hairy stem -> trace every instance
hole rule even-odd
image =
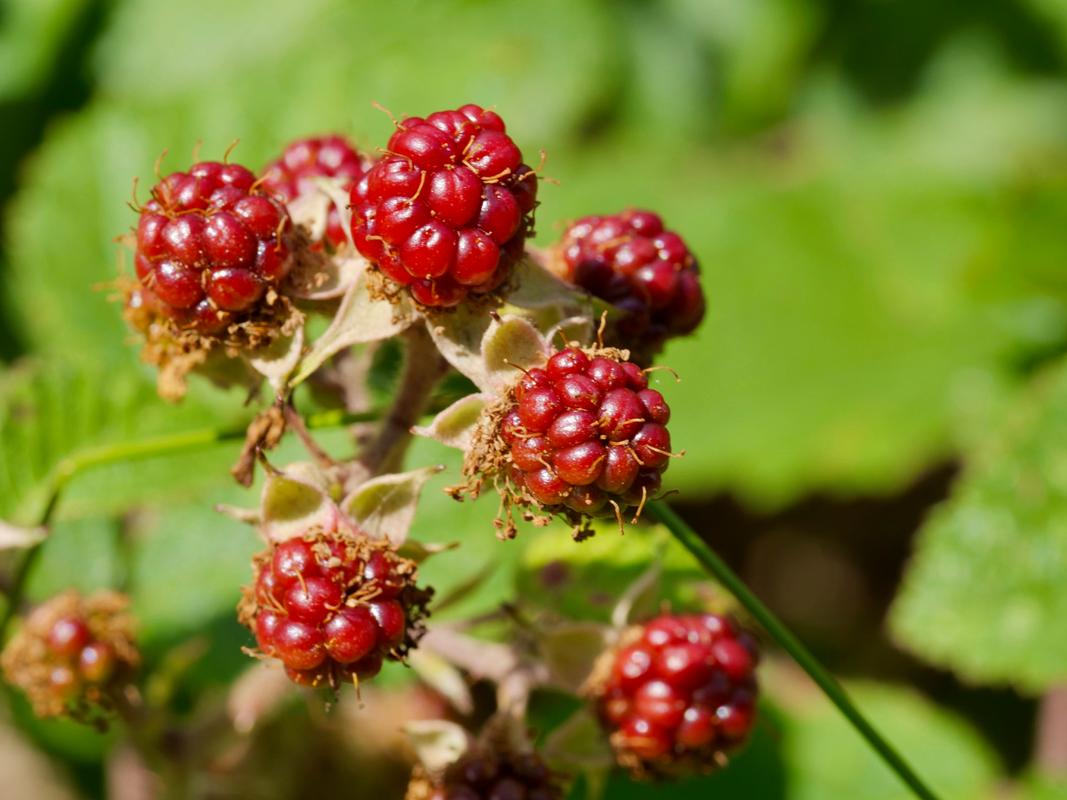
[[[366,474],[358,477],[363,478],[397,470],[401,465],[411,438],[411,429],[431,404],[434,389],[439,380],[447,373],[449,365],[440,353],[424,326],[416,325],[405,331],[406,346],[402,371],[392,405],[382,422],[376,436],[361,453],[357,463]]]
[[[670,506],[660,501],[648,503],[648,509],[696,559],[708,573],[726,588],[767,632],[804,670],[887,765],[908,786],[915,796],[924,800],[937,800],[936,796],[892,745],[880,734],[858,709],[845,690],[811,652],[746,585],[742,580]]]
[[[325,450],[311,436],[310,431],[303,418],[296,410],[291,403],[287,402],[283,407],[283,412],[287,427],[296,435],[308,452],[321,467],[332,467],[335,462]]]
[[[1042,774],[1056,778],[1067,777],[1067,684],[1051,687],[1043,697],[1040,704],[1034,759]]]

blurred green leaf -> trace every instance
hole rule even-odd
[[[867,800],[910,800],[914,796],[856,734],[834,707],[806,687],[790,686],[790,679],[779,679],[783,682],[769,689],[782,714],[782,751],[787,771],[787,791],[783,796],[789,800],[825,800],[829,798],[863,798]],[[870,719],[876,720],[880,730],[894,743],[938,796],[955,800],[975,800],[991,796],[1000,767],[988,744],[963,722],[908,689],[878,684],[850,684],[849,691]]]
[[[1035,774],[1026,778],[1020,797],[1026,800],[1063,800],[1067,795],[1067,777],[1054,777]]]
[[[65,44],[65,38],[83,10],[89,5],[89,0],[52,0],[48,2],[33,0],[0,0],[0,102],[25,95],[36,89],[47,76],[60,48]]]
[[[929,661],[952,669],[970,681],[1011,684],[1035,691],[1067,678],[1067,630],[1062,623],[1067,609],[1067,469],[1067,363],[1061,363],[1040,376],[1037,384],[1023,393],[1004,422],[967,461],[967,470],[954,488],[952,497],[931,516],[921,533],[915,558],[906,576],[891,617],[893,631],[902,642]]]
[[[668,0],[664,5],[674,14],[678,27],[693,31],[705,41],[708,52],[705,57],[719,70],[714,77],[719,92],[713,112],[721,126],[729,130],[747,130],[774,120],[787,112],[795,99],[795,94],[807,75],[803,68],[815,38],[820,32],[823,14],[816,4],[793,0],[749,0],[741,4],[727,0]]]
[[[967,188],[926,183],[914,173],[865,187],[851,170],[779,180],[768,160],[736,169],[696,152],[648,155],[624,171],[616,169],[625,152],[600,150],[555,170],[566,178],[565,188],[545,186],[545,208],[561,218],[633,204],[661,209],[668,225],[685,235],[701,261],[709,304],[709,316],[696,336],[673,344],[659,361],[679,371],[681,383],[660,372],[653,379],[672,405],[672,442],[686,457],[672,461],[665,485],[695,497],[728,487],[761,504],[780,504],[813,487],[831,486],[840,491],[884,491],[901,485],[951,447],[951,419],[979,388],[996,379],[997,357],[1008,335],[991,324],[986,309],[966,301],[965,266],[983,250],[985,217]],[[674,186],[707,185],[700,204]]]
[[[251,582],[251,556],[264,546],[253,529],[216,512],[209,502],[181,506],[170,506],[154,514],[134,531],[134,549],[132,558],[131,589],[134,610],[139,620],[141,638],[150,648],[155,641],[172,642],[201,631],[217,618],[234,618],[241,586]],[[220,488],[218,499],[231,502],[248,501],[247,492],[235,488]],[[250,633],[239,641],[229,642],[234,650],[252,641]]]
[[[85,519],[58,523],[53,526],[48,537],[41,546],[41,551],[27,577],[25,592],[27,599],[33,602],[42,602],[67,589],[73,588],[85,593],[104,588],[116,588],[124,571],[118,544],[121,528],[120,521],[105,519]]]
[[[569,530],[562,526],[554,526],[536,536],[526,550],[518,578],[516,596],[522,599],[523,606],[551,612],[569,619],[609,621],[614,607],[621,595],[659,559],[662,565],[658,596],[682,609],[696,600],[697,586],[705,577],[689,555],[661,526],[628,526],[623,536],[614,522],[596,525],[597,535],[580,543],[572,542]]]
[[[689,241],[702,266],[710,312],[697,336],[673,343],[660,360],[680,372],[681,384],[660,373],[655,380],[672,405],[672,441],[688,455],[673,462],[665,484],[693,497],[728,488],[761,505],[780,505],[812,489],[827,487],[843,493],[891,491],[902,486],[957,446],[958,426],[1002,393],[1009,353],[1020,347],[1043,349],[1058,342],[1067,319],[1053,289],[1063,279],[1057,243],[1064,218],[1062,173],[1067,169],[1067,93],[1053,84],[1010,82],[982,47],[963,42],[935,65],[924,93],[907,107],[876,115],[831,81],[812,93],[795,125],[761,147],[733,147],[717,155],[701,148],[658,150],[649,139],[621,139],[578,154],[567,151],[550,165],[561,185],[543,185],[539,229],[548,244],[564,220],[632,205],[654,208]]]
[[[435,599],[440,600],[459,590],[463,596],[434,619],[474,617],[497,609],[503,602],[512,600],[517,566],[524,550],[535,539],[544,533],[531,527],[525,528],[516,540],[497,541],[493,522],[499,502],[491,492],[477,501],[457,502],[444,492],[444,487],[461,482],[461,453],[425,438],[415,438],[406,463],[411,466],[441,464],[447,469],[431,479],[424,488],[410,537],[425,544],[443,544],[458,543],[459,547],[434,555],[419,566],[420,583],[435,587]]]
[[[166,405],[155,396],[154,387],[134,373],[68,367],[56,361],[46,365],[35,363],[8,373],[0,389],[0,517],[22,525],[37,525],[53,490],[70,463],[69,459],[94,447],[137,440],[149,436],[203,428],[208,408],[194,400],[179,406]],[[82,494],[78,506],[82,516],[89,516],[113,509],[116,502],[125,502],[124,509],[145,490],[159,498],[181,490],[191,482],[203,481],[203,475],[183,472],[180,459],[167,467],[169,473],[143,472],[140,463],[120,463],[109,469],[110,482],[96,482],[97,496]],[[147,481],[154,476],[162,481],[155,488]],[[63,507],[60,516],[68,515]]]
[[[193,102],[231,137],[252,135],[278,149],[287,137],[332,127],[374,134],[373,144],[381,144],[392,125],[385,115],[369,107],[376,100],[397,114],[424,114],[449,105],[471,102],[498,107],[534,162],[539,141],[576,128],[599,97],[612,52],[612,16],[604,4],[590,0],[543,0],[534,8],[520,4],[463,0],[440,0],[430,3],[405,0],[384,4],[370,0],[325,0],[272,6],[269,13],[249,14],[247,4],[236,0],[198,0],[183,2],[124,2],[97,50],[100,79],[105,93],[148,106]],[[269,152],[252,153],[258,158],[270,156]]]

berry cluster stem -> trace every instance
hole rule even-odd
[[[426,329],[420,324],[406,330],[404,364],[392,405],[382,421],[377,434],[360,455],[357,463],[371,476],[399,470],[412,437],[411,429],[430,406],[436,384],[448,372],[449,364],[441,355]]]
[[[886,764],[920,800],[938,800],[937,796],[922,780],[908,763],[862,714],[842,686],[811,652],[746,585],[742,580],[670,506],[660,501],[648,503],[647,511],[667,527],[675,538],[688,550],[707,572],[728,590],[766,631],[803,669]]]

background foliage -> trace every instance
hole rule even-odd
[[[1060,364],[1067,340],[1067,10],[1053,0],[845,3],[834,0],[540,0],[536,5],[485,0],[245,2],[234,0],[4,0],[0,5],[0,235],[0,354],[4,355],[0,432],[0,518],[32,524],[62,459],[90,447],[243,419],[242,396],[197,384],[184,406],[159,402],[106,288],[118,259],[114,236],[132,226],[130,177],[150,181],[155,159],[167,147],[166,169],[182,166],[198,141],[211,158],[240,138],[235,158],[258,168],[295,135],[337,129],[369,149],[392,125],[372,100],[401,115],[471,101],[497,107],[524,150],[547,152],[537,241],[549,245],[568,218],[635,204],[658,209],[700,255],[711,312],[698,336],[669,348],[665,358],[684,378],[668,384],[675,440],[688,451],[667,476],[683,511],[836,668],[859,680],[858,699],[947,798],[987,798],[1008,775],[1034,799],[1066,795],[1030,761],[1037,698],[1067,680],[1067,379]],[[152,665],[174,672],[171,702],[192,718],[245,666],[232,610],[255,543],[250,532],[211,511],[214,502],[249,502],[225,477],[236,446],[225,443],[191,453],[99,469],[72,483],[57,512],[58,524],[29,580],[33,598],[66,586],[122,585],[134,595]],[[465,543],[426,567],[441,592],[484,576],[448,613],[479,614],[522,591],[534,604],[563,613],[596,613],[596,600],[626,584],[659,545],[656,536],[632,536],[610,549],[572,548],[556,529],[497,546],[489,534],[490,504],[458,505],[431,489],[415,527],[416,537]],[[784,664],[768,670],[766,719],[752,747],[706,789],[772,798],[899,798],[903,791],[815,694]],[[2,716],[48,759],[61,796],[104,792],[112,742],[59,723],[39,724],[12,695]],[[542,586],[547,565],[566,559],[575,586],[597,586],[597,598]],[[421,442],[413,459],[457,465],[452,455]],[[686,560],[667,555],[672,585],[691,586]],[[321,732],[322,720],[298,712],[291,725]],[[650,790],[618,785],[609,797],[647,797]],[[350,445],[339,431],[325,440],[338,454]],[[183,667],[182,654],[198,647],[209,656]]]

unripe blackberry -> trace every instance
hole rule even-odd
[[[506,493],[521,505],[534,505],[549,513],[563,515],[588,533],[584,520],[591,516],[617,516],[635,507],[639,513],[645,502],[658,493],[672,454],[668,427],[670,409],[660,392],[649,388],[646,373],[617,350],[605,348],[584,350],[572,345],[551,355],[544,366],[527,369],[486,414],[488,422],[480,426],[464,467],[476,490],[481,477],[504,476]]]
[[[73,590],[55,597],[36,609],[4,649],[1,663],[7,680],[23,689],[37,714],[43,717],[66,715],[85,721],[112,709],[123,697],[140,661],[133,637],[133,623],[127,611],[128,598],[118,593],[106,591],[84,598]]]
[[[626,631],[617,647],[600,658],[588,689],[602,723],[608,733],[619,764],[640,776],[669,776],[710,769],[725,762],[726,753],[739,747],[750,734],[756,713],[758,648],[752,635],[740,629],[731,616],[713,614],[665,615]]]
[[[274,304],[279,286],[288,273],[292,262],[288,234],[292,227],[284,206],[256,186],[256,176],[242,165],[213,162],[195,163],[187,172],[175,172],[162,179],[151,191],[152,199],[141,209],[136,234],[135,271],[141,283],[154,294],[162,309],[179,331],[193,331],[202,335],[219,335],[232,323],[251,318],[261,307]]]
[[[515,754],[478,744],[438,775],[430,775],[421,766],[415,769],[404,800],[562,800],[564,793],[561,777],[552,772],[534,752]]]
[[[310,531],[303,536],[276,543],[253,559],[255,583],[245,589],[238,616],[254,635],[261,654],[281,660],[290,678],[301,685],[338,687],[342,683],[375,676],[386,659],[400,661],[421,635],[431,591],[415,587],[417,568],[414,562],[401,557],[384,541],[373,540],[361,533]]]
[[[663,226],[661,218],[650,211],[628,210],[615,215],[588,216],[577,221],[568,228],[556,250],[552,265],[567,280],[618,307],[625,314],[618,326],[618,340],[643,354],[653,353],[670,337],[691,333],[702,320],[706,308],[696,260],[681,237]]]
[[[525,238],[532,228],[537,186],[536,176],[505,129],[505,124],[497,114],[470,103],[455,110],[439,111],[424,118],[413,117],[402,120],[387,144],[386,153],[351,190],[352,234],[357,248],[391,282],[407,289],[421,306],[436,308],[455,306],[469,296],[490,293],[506,279],[514,262],[522,255]]]
[[[345,193],[364,175],[364,163],[355,147],[344,137],[339,135],[326,135],[295,140],[287,146],[280,158],[265,167],[261,181],[262,188],[288,205],[307,192],[317,191],[312,179],[318,177],[338,178]],[[334,249],[339,247],[346,241],[346,233],[338,210],[332,203],[328,212],[325,239]]]

